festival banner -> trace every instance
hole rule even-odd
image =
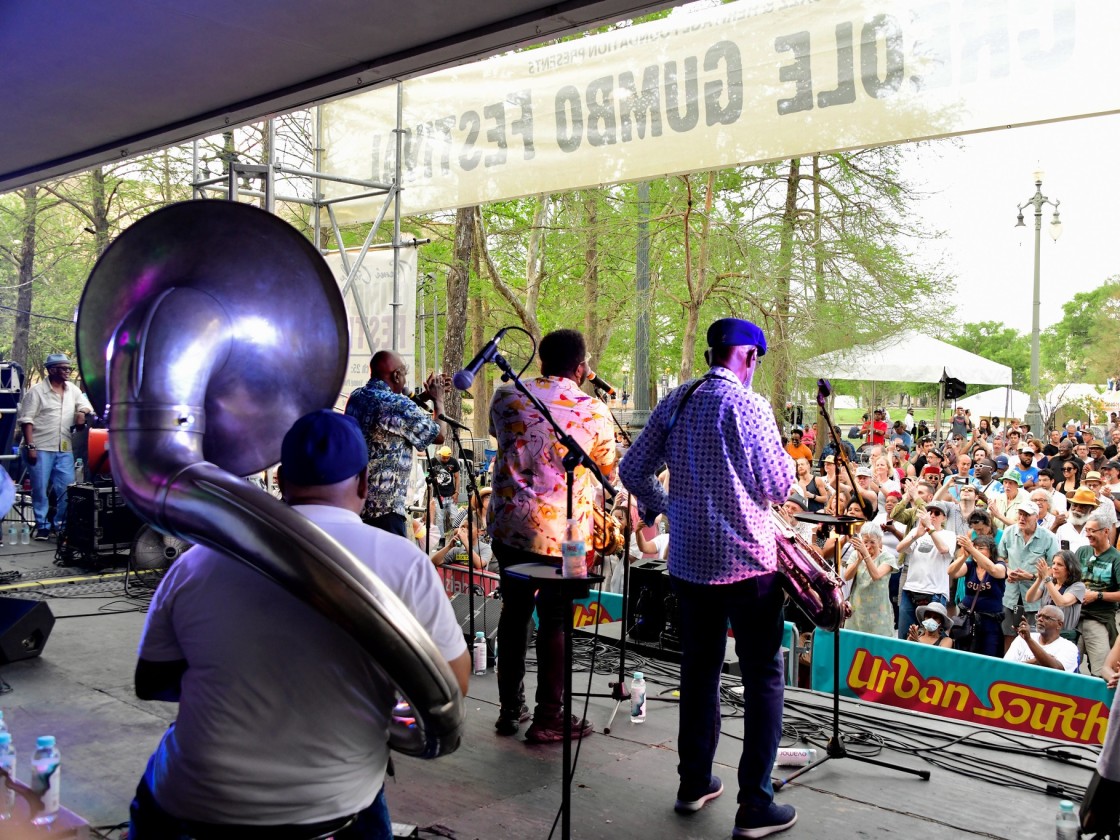
[[[840,637],[840,694],[868,701],[949,718],[973,725],[983,725],[1094,746],[1103,743],[1113,692],[1098,678],[875,635],[843,630]],[[818,629],[813,640],[812,689],[825,692],[833,691],[833,637]]]
[[[1113,44],[1120,27],[1120,3],[1049,0],[1016,3],[967,0],[743,0],[700,10],[677,8],[660,20],[634,25],[619,24],[608,32],[518,51],[401,82],[403,213],[414,214],[530,195],[854,148],[912,141],[1120,110],[1120,91],[1109,81],[1120,74],[1120,53]],[[392,85],[324,105],[325,170],[390,185],[396,168],[398,86]],[[334,205],[346,221],[373,219],[382,202],[371,199]],[[325,182],[328,200],[359,193],[363,187]]]
[[[393,278],[393,251],[388,249],[367,252],[344,299],[346,310],[350,343],[346,375],[336,406],[342,411],[351,392],[367,383],[370,377],[370,358],[377,350],[392,349],[394,283]],[[399,261],[398,290],[400,304],[397,308],[398,353],[408,366],[411,377],[415,377],[414,352],[416,316],[416,289],[417,253],[416,248],[401,248]],[[332,251],[323,255],[342,289],[348,274],[338,251]],[[350,268],[356,264],[360,249],[346,249]],[[362,326],[362,311],[369,328],[370,343]],[[305,374],[314,377],[318,372],[310,371]],[[355,299],[362,301],[360,310]]]

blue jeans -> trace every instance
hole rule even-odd
[[[28,471],[31,482],[33,510],[37,529],[45,531],[51,527],[48,517],[49,509],[48,488],[54,492],[56,503],[56,508],[53,526],[56,531],[60,531],[65,526],[67,507],[67,488],[75,480],[73,452],[54,452],[37,450],[37,458],[35,463],[28,462]]]
[[[783,631],[782,606],[784,597],[777,572],[722,586],[693,584],[673,577],[672,583],[679,600],[682,651],[678,771],[683,795],[707,792],[721,724],[720,683],[729,622],[734,633],[744,688],[744,740],[738,769],[739,803],[750,810],[765,809],[773,800],[771,773],[781,734],[784,687],[784,668],[780,651]]]
[[[130,807],[129,839],[134,840],[190,840],[196,835],[214,838],[234,837],[263,840],[281,840],[286,837],[314,836],[315,826],[272,827],[264,826],[218,826],[181,820],[170,815],[159,806],[148,785],[146,778],[142,778]],[[393,840],[393,832],[383,786],[371,805],[359,813],[353,823],[333,835],[334,840]],[[318,825],[326,831],[330,827],[324,823]]]
[[[899,594],[899,611],[897,633],[899,639],[906,639],[911,625],[917,624],[916,611],[917,607],[929,602],[936,602],[947,606],[947,598],[945,594],[912,593],[903,589]],[[914,603],[916,598],[922,603]]]

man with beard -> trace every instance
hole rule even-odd
[[[1070,550],[1076,551],[1088,545],[1088,538],[1083,533],[1083,529],[1089,518],[1097,508],[1099,501],[1095,493],[1087,487],[1080,487],[1069,501],[1069,512],[1064,515],[1059,514],[1055,518],[1055,535],[1061,544],[1067,543]]]
[[[1034,465],[1035,450],[1027,443],[1023,443],[1018,446],[1017,452],[1018,456],[1018,463],[1014,466],[1021,478],[1023,487],[1028,490],[1033,490],[1037,484],[1039,470]]]
[[[1105,447],[1103,442],[1099,440],[1094,440],[1087,444],[1087,449],[1089,456],[1086,462],[1086,469],[1091,471],[1102,472],[1104,467],[1108,460],[1105,454]]]
[[[1087,590],[1083,603],[1079,627],[1090,671],[1094,676],[1101,676],[1105,660],[1116,634],[1115,626],[1117,606],[1120,601],[1120,553],[1108,543],[1110,530],[1102,515],[1093,514],[1083,527],[1090,544],[1078,550],[1075,556],[1081,565]]]

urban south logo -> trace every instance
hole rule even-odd
[[[980,697],[971,685],[964,683],[923,676],[909,658],[896,654],[888,660],[859,647],[855,652],[846,680],[851,691],[861,699],[952,718],[967,722],[1041,735],[1084,744],[1102,744],[1107,727],[1108,707],[1101,701],[1004,681],[995,681],[987,685],[986,697]]]

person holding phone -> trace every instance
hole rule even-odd
[[[1049,565],[1041,557],[1037,563],[1037,576],[1024,598],[1029,602],[1039,601],[1039,609],[1053,603],[1063,610],[1064,626],[1060,635],[1076,643],[1080,635],[1078,628],[1080,621],[1082,604],[1085,599],[1087,589],[1082,577],[1081,565],[1074,553],[1069,550],[1067,541],[1063,541],[1061,549]]]

